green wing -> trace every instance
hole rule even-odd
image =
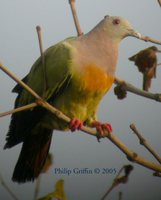
[[[72,50],[69,46],[66,45],[66,42],[61,42],[56,45],[51,47],[45,51],[44,55],[45,59],[46,74],[47,82],[47,89],[43,95],[44,89],[44,79],[43,68],[42,63],[40,58],[36,61],[32,67],[30,72],[26,78],[25,76],[26,83],[36,92],[41,96],[45,95],[44,96],[47,101],[50,97],[59,92],[60,89],[62,89],[62,86],[65,85],[66,81],[70,81],[69,80],[72,74],[71,62]],[[23,89],[21,96],[19,100],[19,105],[25,105],[35,101],[35,98],[25,90]]]
[[[31,69],[29,74],[22,80],[27,84],[36,92],[41,96],[45,96],[45,100],[49,101],[54,98],[55,98],[62,93],[64,89],[68,86],[72,76],[71,57],[72,59],[72,47],[67,43],[71,39],[58,43],[57,45],[53,46],[46,50],[44,54],[45,58],[46,73],[47,81],[47,88],[44,95],[44,80],[43,68],[42,63],[40,58],[35,62]],[[7,135],[5,148],[9,148],[23,141],[25,137],[25,135],[29,133],[35,126],[39,122],[41,118],[47,111],[39,106],[34,109],[13,114],[11,120],[9,130]],[[15,103],[15,108],[31,103],[35,101],[35,97],[34,97],[28,92],[19,85],[17,85],[12,91],[18,93]]]

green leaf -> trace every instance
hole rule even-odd
[[[52,198],[52,193],[49,193],[49,194],[43,197],[38,199],[39,200],[52,200],[53,196]]]
[[[64,189],[64,181],[65,180],[61,179],[60,180],[59,179],[55,185],[55,190],[52,195],[52,197],[58,199],[63,200],[67,200],[67,199]]]
[[[64,189],[64,181],[65,180],[61,179],[56,182],[54,191],[51,193],[50,193],[43,197],[38,199],[39,200],[52,200],[54,198],[60,200],[67,200],[67,199]]]

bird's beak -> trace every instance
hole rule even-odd
[[[130,30],[130,35],[139,39],[143,38],[142,37],[142,35],[138,32],[133,29]]]
[[[157,53],[161,53],[161,50],[157,50]]]

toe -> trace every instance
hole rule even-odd
[[[102,137],[107,137],[108,133],[112,132],[112,128],[111,124],[107,123],[102,123],[98,121],[94,121],[92,124],[92,127],[95,127],[97,131],[100,135],[99,137],[101,138]]]
[[[78,130],[82,128],[83,126],[83,122],[80,120],[75,118],[73,119],[72,119],[69,125],[69,127],[71,130],[72,131]]]
[[[103,126],[108,132],[112,132],[113,131],[112,126],[112,125],[108,123],[104,123],[106,124],[103,124]]]

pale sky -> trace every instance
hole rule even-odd
[[[0,61],[19,77],[22,78],[28,73],[32,65],[39,55],[39,50],[37,36],[35,26],[40,25],[43,30],[43,43],[44,49],[70,36],[76,35],[68,0],[40,0],[29,0],[25,1],[17,0],[0,0],[0,6],[1,10],[0,15]],[[113,93],[113,88],[109,93],[105,96],[100,106],[98,115],[101,121],[109,121],[113,126],[114,132],[128,147],[149,160],[156,162],[150,154],[143,147],[139,145],[139,141],[129,128],[130,123],[135,123],[148,141],[158,153],[161,153],[161,124],[160,120],[161,114],[161,107],[160,103],[128,93],[128,97],[120,102]],[[53,139],[50,151],[54,156],[54,168],[68,168],[72,170],[77,167],[80,169],[85,168],[94,169],[113,168],[118,172],[122,165],[130,163],[116,146],[106,139],[102,139],[100,143],[93,137],[80,132],[70,133],[64,133],[56,131],[53,134]],[[116,15],[121,16],[129,20],[135,29],[141,33],[156,39],[161,40],[161,30],[160,25],[161,13],[161,9],[157,1],[151,0],[137,0],[133,1],[125,0],[77,0],[76,4],[81,25],[84,33],[89,31],[106,15]],[[52,191],[56,181],[62,177],[65,181],[65,189],[67,194],[68,200],[99,200],[104,193],[111,184],[115,174],[100,175],[77,175],[73,173],[71,175],[55,174],[52,167],[48,173],[42,177],[40,196]],[[134,200],[138,199],[157,200],[161,200],[161,179],[152,176],[152,171],[136,164],[131,163],[135,167],[131,175],[129,181],[126,185],[121,185],[110,194],[109,199],[113,200],[117,200],[119,191],[123,191],[123,200]],[[36,183],[30,183],[19,185],[11,181],[12,173],[20,151],[21,145],[12,148],[4,151],[3,147],[5,143],[5,136],[8,130],[10,116],[0,119],[0,172],[8,185],[20,199],[24,200],[33,199],[33,194]],[[141,87],[142,83],[142,76],[134,65],[128,61],[128,57],[143,49],[153,45],[130,37],[122,41],[120,48],[119,60],[116,75],[120,78],[132,83],[137,87]],[[16,84],[0,70],[0,112],[12,109],[16,95],[10,92]],[[151,92],[157,93],[161,92],[161,68],[157,69],[157,78],[152,83]],[[0,184],[0,199],[7,200],[12,199]],[[158,55],[159,62],[161,62],[161,55]]]

